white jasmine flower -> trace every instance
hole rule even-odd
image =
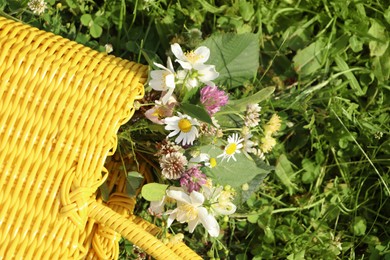
[[[203,66],[198,69],[200,70],[190,70],[192,71],[186,70],[179,70],[177,73],[177,77],[180,83],[182,83],[188,88],[186,89],[191,89],[199,86],[201,82],[209,86],[215,86],[215,83],[211,82],[219,76],[219,73],[215,71],[215,66],[213,65],[203,65]]]
[[[181,223],[187,222],[188,224],[189,232],[193,232],[195,228],[199,223],[203,225],[208,232],[212,237],[217,237],[220,232],[220,228],[218,223],[213,215],[209,213],[203,205],[205,198],[202,194],[196,191],[192,191],[189,195],[183,190],[174,189],[170,189],[166,191],[167,196],[177,201],[177,208],[166,212],[169,215],[167,223],[169,227],[175,219]]]
[[[193,69],[197,70],[203,66],[205,61],[206,62],[209,58],[210,54],[210,51],[208,47],[202,46],[198,48],[194,51],[192,51],[184,53],[181,47],[178,43],[176,43],[170,46],[173,53],[177,59],[176,60],[184,69],[189,70]]]
[[[152,214],[158,215],[164,212],[165,210],[165,205],[167,201],[167,197],[165,196],[159,201],[152,201],[151,200],[149,209],[154,213]]]
[[[226,145],[223,153],[216,158],[218,158],[222,157],[222,161],[226,158],[228,162],[229,161],[231,157],[234,161],[236,161],[235,154],[240,153],[240,150],[243,146],[242,141],[243,143],[243,139],[240,139],[238,134],[236,133],[234,133],[234,134],[228,137],[228,144]]]
[[[168,136],[168,137],[172,137],[178,135],[178,136],[175,140],[175,141],[178,145],[181,141],[183,145],[188,145],[188,144],[192,145],[194,140],[198,137],[199,133],[197,127],[199,124],[197,120],[192,118],[189,116],[178,112],[178,116],[168,117],[164,119],[165,125],[166,123],[165,129],[168,130],[174,130]]]
[[[175,74],[173,66],[170,58],[168,56],[167,65],[169,67],[164,67],[163,65],[156,63],[153,64],[163,70],[152,70],[150,73],[151,79],[149,82],[149,86],[150,84],[151,88],[157,91],[161,91],[165,92],[165,94],[161,99],[162,103],[165,104],[167,103],[169,99],[172,95],[175,88]]]

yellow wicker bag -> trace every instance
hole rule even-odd
[[[199,259],[200,257],[183,244],[164,244],[154,236],[159,230],[153,225],[132,215],[133,199],[126,196],[123,191],[113,192],[107,207],[96,197],[97,188],[108,178],[109,172],[104,166],[105,158],[115,152],[117,142],[116,134],[120,126],[130,119],[134,111],[133,102],[143,96],[143,85],[147,78],[147,66],[103,54],[61,37],[11,20],[0,17],[0,259],[117,259],[119,233],[157,259]]]

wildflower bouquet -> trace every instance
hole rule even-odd
[[[270,152],[277,142],[274,136],[281,126],[281,119],[275,113],[267,122],[262,122],[260,103],[269,97],[274,92],[272,87],[262,89],[257,93],[234,101],[229,90],[249,79],[256,73],[258,65],[258,45],[245,47],[242,51],[230,47],[237,45],[234,41],[242,42],[241,36],[231,36],[234,42],[223,46],[222,35],[210,39],[194,50],[184,51],[178,43],[172,43],[166,65],[154,62],[154,69],[150,71],[150,76],[144,101],[136,106],[144,117],[136,119],[132,129],[142,129],[142,134],[133,135],[132,139],[138,138],[136,148],[154,157],[158,166],[156,170],[158,181],[146,184],[142,188],[142,197],[150,202],[149,213],[162,219],[169,228],[174,221],[188,224],[188,230],[191,234],[201,223],[210,237],[216,238],[223,235],[218,221],[226,221],[253,192],[257,190],[262,180],[273,168],[266,163],[266,154]],[[253,61],[248,74],[243,62]],[[139,141],[141,135],[148,135],[147,140]]]

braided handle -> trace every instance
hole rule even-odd
[[[89,206],[89,217],[94,219],[98,222],[107,226],[108,226],[120,234],[134,244],[135,244],[144,250],[148,254],[153,257],[157,259],[171,259],[173,260],[182,258],[176,255],[174,251],[169,248],[158,239],[146,231],[141,227],[132,221],[126,218],[107,207],[101,204],[94,201]]]

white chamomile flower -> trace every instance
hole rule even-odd
[[[162,103],[165,104],[167,103],[169,99],[172,95],[175,88],[175,74],[173,66],[170,58],[168,56],[167,67],[157,63],[154,63],[154,65],[162,69],[160,70],[154,70],[150,72],[151,79],[149,82],[149,86],[150,84],[151,88],[157,91],[161,91],[166,92],[164,96],[161,99]]]
[[[225,147],[224,152],[217,157],[218,158],[222,157],[222,161],[226,158],[228,162],[229,161],[231,157],[234,161],[236,161],[236,159],[234,155],[238,153],[241,153],[240,150],[243,146],[242,141],[243,143],[243,139],[239,138],[239,134],[235,133],[228,137],[228,143]]]
[[[169,117],[165,118],[164,122],[165,122],[166,126],[165,127],[166,130],[174,130],[168,136],[168,137],[172,137],[178,135],[178,136],[175,140],[175,141],[178,145],[181,141],[183,145],[188,145],[188,144],[192,145],[194,140],[198,137],[199,134],[197,126],[199,125],[199,122],[195,119],[194,119],[187,115],[179,113],[178,111],[178,116]]]
[[[178,43],[176,43],[170,46],[173,53],[177,59],[176,60],[184,69],[188,70],[195,69],[197,70],[204,65],[204,61],[205,62],[209,59],[210,55],[210,49],[204,46],[202,46],[198,48],[194,51],[192,51],[184,53],[181,47]]]

